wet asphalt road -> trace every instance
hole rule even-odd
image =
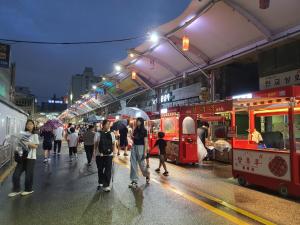
[[[138,189],[132,190],[128,188],[129,180],[129,158],[123,157],[116,158],[113,188],[109,194],[101,191],[96,191],[97,181],[97,176],[95,163],[90,169],[86,165],[85,154],[79,154],[79,161],[68,163],[67,148],[64,148],[63,154],[59,157],[52,157],[51,163],[45,165],[42,161],[42,156],[37,160],[33,195],[24,197],[18,197],[11,199],[7,197],[11,187],[11,176],[6,180],[0,190],[0,225],[16,225],[65,224],[69,225],[82,224],[99,224],[103,225],[114,224],[164,225],[201,224],[300,224],[300,201],[293,199],[283,199],[275,194],[253,188],[246,188],[238,186],[235,181],[230,178],[230,167],[221,165],[191,166],[178,166],[171,164],[167,164],[170,172],[170,177],[163,177],[153,171],[158,163],[158,159],[151,159],[152,180],[149,186],[145,185],[145,180],[141,177]]]

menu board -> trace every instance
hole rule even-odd
[[[289,154],[263,151],[245,150],[233,150],[233,166],[234,170],[260,175],[268,177],[273,178],[289,181],[291,180],[290,167],[290,161]]]

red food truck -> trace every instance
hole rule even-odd
[[[147,127],[149,132],[148,139],[150,150],[150,155],[158,155],[159,153],[159,151],[157,147],[155,148],[153,148],[158,138],[158,133],[160,130],[160,122],[161,124],[160,117],[160,113],[158,112],[147,112],[148,117],[149,115],[150,120],[148,121],[146,121],[146,127]]]
[[[195,107],[173,107],[175,108],[164,109],[161,113],[161,121],[160,125],[161,129],[165,134],[165,139],[167,142],[167,146],[166,150],[167,154],[167,159],[174,162],[179,163],[198,163],[197,146],[196,121],[196,115],[193,111]]]
[[[278,190],[281,195],[285,196],[289,195],[300,196],[300,100],[300,86],[291,86],[261,91],[249,94],[248,99],[239,99],[233,100],[232,123],[235,128],[235,136],[232,141],[233,147],[233,176],[238,179],[239,184],[244,186],[248,184],[253,184],[265,187],[274,190]]]

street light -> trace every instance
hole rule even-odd
[[[120,72],[122,68],[121,67],[120,65],[116,64],[115,66],[115,70],[118,72]]]
[[[158,42],[160,37],[159,36],[156,32],[153,32],[151,33],[149,38],[151,42],[156,43]]]
[[[92,86],[93,90],[96,90],[97,86],[95,85]]]

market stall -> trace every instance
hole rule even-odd
[[[300,196],[300,100],[300,85],[267,90],[254,93],[247,99],[242,99],[234,101],[234,112],[232,120],[233,124],[236,128],[236,136],[233,140],[233,176],[238,179],[239,185],[256,184],[274,190],[278,190],[284,196],[291,195]]]
[[[147,112],[148,115],[150,119],[146,121],[146,126],[148,129],[148,138],[150,150],[150,155],[157,155],[159,154],[159,150],[156,146],[154,149],[154,146],[158,138],[158,133],[160,130],[160,122],[161,124],[160,117],[160,113],[158,112]]]
[[[167,150],[166,148],[167,155],[167,159],[173,161],[177,163],[198,163],[197,148],[196,120],[196,115],[192,113],[193,107],[176,107],[169,109],[165,112],[161,114],[161,129],[165,134],[165,139],[167,142]]]
[[[197,115],[197,123],[199,128],[204,121],[208,124],[208,136],[206,142],[204,144],[206,148],[213,152],[213,159],[219,161],[226,163],[232,163],[232,139],[235,133],[235,129],[232,122],[233,104],[233,100],[225,100],[227,101],[222,101],[204,104],[196,105],[195,108],[195,112]]]

